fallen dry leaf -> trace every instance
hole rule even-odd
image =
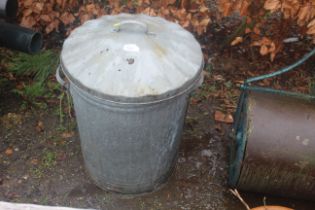
[[[5,150],[5,154],[8,156],[11,156],[13,153],[13,149],[12,148],[8,148]]]
[[[41,15],[40,19],[46,22],[48,22],[52,21],[52,18],[48,15]]]
[[[264,56],[265,55],[267,55],[269,51],[267,46],[266,45],[262,45],[260,49],[260,54]]]
[[[33,2],[33,0],[24,0],[23,2],[24,6],[31,6]]]
[[[254,27],[253,32],[256,34],[260,34],[261,32],[262,31],[258,28],[260,27]]]
[[[61,137],[62,135],[62,138],[70,138],[74,136],[74,132],[72,131],[70,132],[66,132],[62,133]]]
[[[80,15],[80,20],[81,24],[82,24],[92,18],[91,17],[89,14],[85,14],[81,16]]]
[[[315,26],[314,24],[311,28],[310,26],[306,33],[311,35],[314,34],[315,34]]]
[[[56,19],[50,23],[45,29],[45,32],[48,34],[57,29],[58,29],[60,21]]]
[[[223,16],[225,17],[227,16],[232,12],[233,8],[233,3],[229,1],[225,0],[220,0],[219,5],[219,9]]]
[[[250,210],[295,210],[293,209],[281,206],[261,206],[259,207],[253,208]]]
[[[42,121],[38,121],[38,122],[35,128],[37,132],[41,132],[44,131],[44,125]]]
[[[75,21],[75,17],[70,13],[68,12],[66,12],[62,14],[60,18],[60,20],[65,24],[63,25],[68,25],[74,22]]]
[[[26,87],[25,86],[23,82],[21,82],[17,84],[16,87],[17,90],[22,90]]]
[[[26,16],[22,18],[20,25],[24,27],[31,28],[36,24],[36,23],[35,19],[31,16]]]
[[[38,159],[32,159],[31,162],[32,165],[38,165],[38,161],[39,163]]]
[[[31,15],[33,11],[31,8],[29,8],[27,9],[22,12],[24,17],[27,16]]]
[[[200,12],[205,13],[203,12],[208,12],[209,11],[208,7],[207,7],[204,5],[202,5],[199,10]]]
[[[253,31],[249,28],[246,28],[245,30],[245,34],[251,33]]]
[[[313,26],[314,24],[315,26],[315,19],[314,19],[308,23],[307,27],[309,28]]]
[[[231,42],[231,46],[234,46],[243,42],[243,38],[241,37],[237,37]]]
[[[271,10],[269,11],[273,12],[281,8],[281,1],[279,0],[267,0],[266,2],[265,0],[264,7],[266,10]]]
[[[201,35],[205,33],[209,24],[211,23],[210,12],[206,1],[202,0],[191,1],[187,0],[175,1],[177,0],[166,0],[156,1],[146,0],[128,1],[124,2],[115,0],[109,0],[105,8],[104,4],[100,1],[83,1],[80,5],[78,1],[70,0],[43,0],[39,1],[31,0],[20,1],[19,17],[21,17],[20,21],[20,25],[42,31],[46,34],[48,34],[54,31],[68,35],[70,31],[82,24],[86,21],[92,19],[105,15],[114,15],[124,12],[135,11],[135,13],[142,13],[153,16],[160,16],[168,20],[179,23],[186,28]],[[58,28],[66,30],[58,31]]]
[[[167,6],[175,3],[177,1],[175,0],[162,0],[161,3],[163,6],[167,7]]]
[[[219,111],[215,111],[215,121],[219,122],[228,123],[230,124],[234,122],[233,116],[230,114],[224,114],[223,112]]]
[[[33,8],[33,12],[34,12],[38,14],[40,14],[42,11],[44,7],[44,3],[38,2],[36,2]]]
[[[211,20],[209,19],[211,18],[206,17],[208,18],[205,18],[200,21],[200,25],[205,27],[206,28],[209,24]]]

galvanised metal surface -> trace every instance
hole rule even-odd
[[[165,99],[184,91],[192,84],[199,80],[203,67],[203,55],[199,44],[192,34],[177,24],[166,20],[160,17],[153,17],[142,14],[135,15],[127,14],[120,14],[111,16],[107,15],[94,20],[87,21],[81,26],[75,29],[67,39],[65,40],[61,54],[61,64],[63,71],[69,80],[81,88],[98,97],[113,101],[136,103],[150,102],[157,100]]]
[[[121,14],[113,16],[104,16],[95,20],[88,21],[73,32],[64,43],[61,55],[61,64],[56,76],[58,81],[69,88],[74,102],[82,148],[85,164],[92,178],[101,188],[123,193],[140,193],[152,191],[165,182],[175,164],[190,93],[202,82],[203,56],[200,46],[193,35],[177,24],[169,22],[161,18],[142,15]],[[64,82],[58,74],[61,69],[68,81]]]
[[[247,90],[242,105],[241,103],[243,116],[239,123],[237,144],[235,146],[234,160],[230,176],[230,184],[237,188],[243,190],[266,193],[290,197],[315,200],[315,102],[305,99],[273,93],[267,93],[251,91]]]
[[[92,178],[101,188],[123,193],[141,193],[151,191],[155,189],[167,180],[175,164],[181,135],[189,97],[188,93],[182,94],[174,98],[155,103],[143,104],[118,104],[94,97],[81,90],[73,85],[70,85],[71,94],[73,98],[75,111],[77,115],[77,121],[79,129],[82,150],[86,167]]]

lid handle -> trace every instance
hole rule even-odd
[[[143,32],[146,34],[148,34],[149,30],[148,32],[148,25],[145,23],[135,20],[126,20],[122,21],[113,25],[115,29],[113,30],[116,32],[120,32],[124,26],[129,25],[137,25],[142,27],[143,28]]]

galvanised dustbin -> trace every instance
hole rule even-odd
[[[98,186],[105,189],[123,193],[141,193],[151,191],[155,189],[167,180],[175,164],[190,93],[202,82],[203,55],[200,46],[193,36],[176,23],[171,23],[161,18],[142,15],[121,14],[114,16],[105,16],[88,22],[74,30],[64,43],[61,55],[61,63],[56,77],[61,70],[66,78],[73,99],[79,131],[83,156],[87,170]]]

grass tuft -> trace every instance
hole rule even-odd
[[[58,55],[54,52],[50,50],[48,50],[34,55],[30,55],[23,53],[19,53],[11,59],[11,61],[8,67],[9,71],[13,73],[18,76],[31,76],[34,80],[35,81],[41,83],[45,82],[48,77],[56,68],[57,67]]]

